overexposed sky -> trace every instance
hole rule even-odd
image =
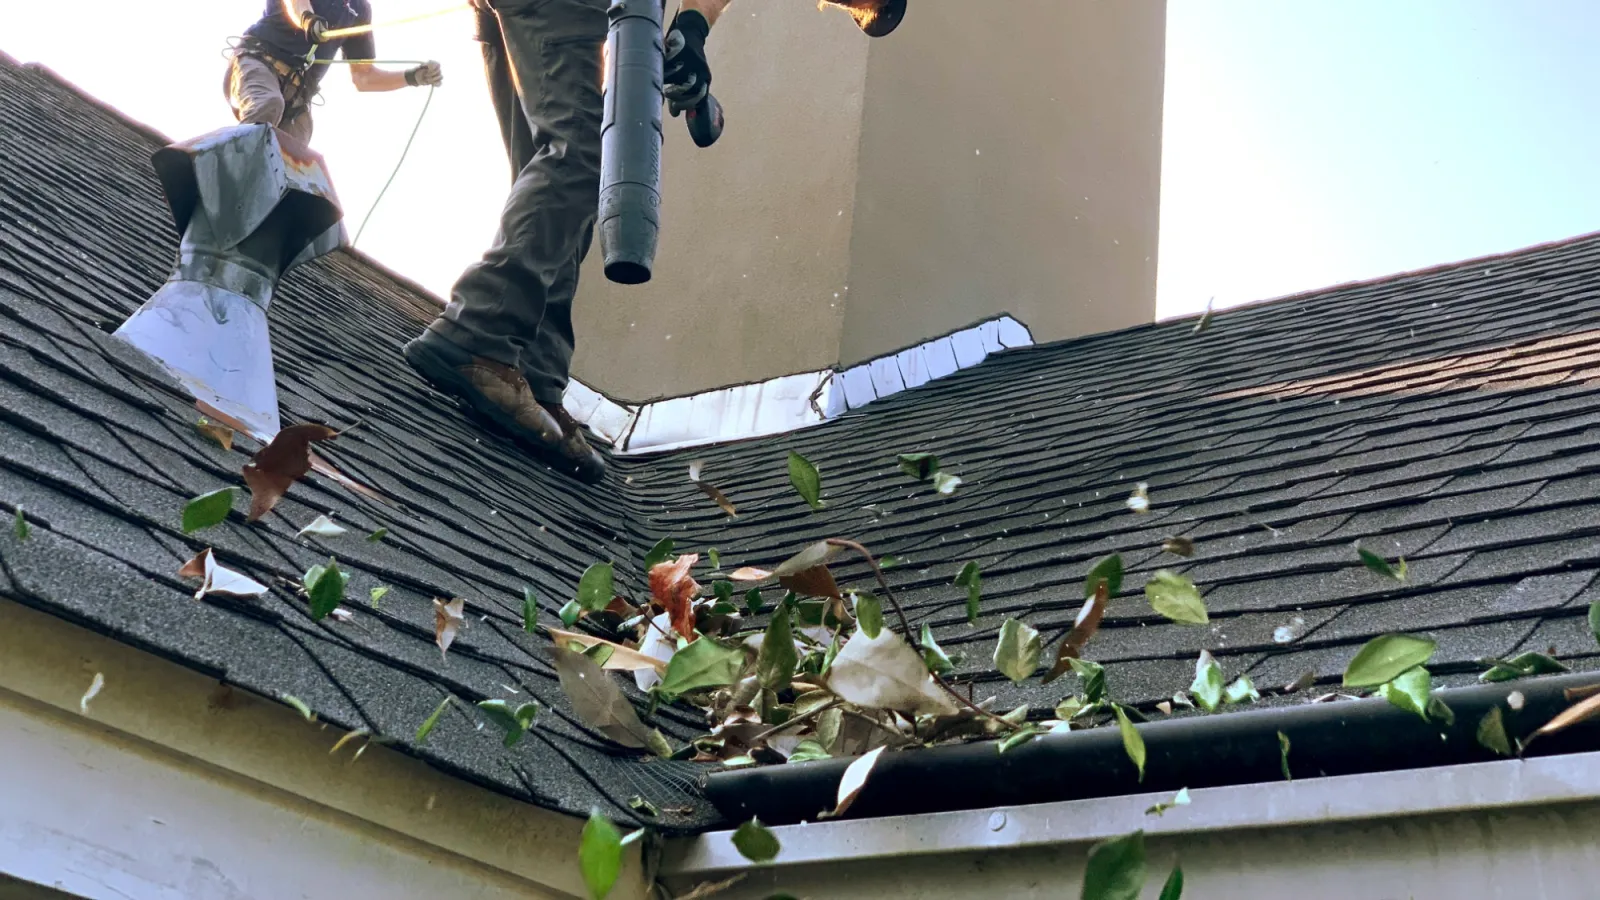
[[[1198,311],[1214,296],[1218,307],[1480,255],[1600,229],[1600,3],[1587,0],[1170,0],[1158,313],[1164,318]],[[467,12],[378,32],[379,57],[400,60],[439,59],[447,82],[436,95],[412,152],[364,236],[360,248],[441,294],[490,241],[510,177],[485,90]],[[0,0],[5,13],[0,49],[24,61],[43,62],[87,91],[179,139],[232,123],[222,93],[224,43],[262,13],[263,0],[208,0],[175,8],[108,0],[72,3]],[[327,157],[353,234],[390,173],[423,105],[424,89],[358,96],[338,69],[326,81],[313,144]],[[374,0],[380,22],[440,8],[449,0]],[[915,0],[914,5],[971,0]]]

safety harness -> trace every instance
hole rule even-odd
[[[306,77],[310,70],[311,62],[310,58],[299,58],[285,59],[276,53],[271,46],[254,38],[245,36],[233,51],[235,58],[246,57],[258,60],[266,65],[278,76],[286,107],[279,124],[285,128],[308,109],[315,92],[307,89]],[[230,66],[224,89],[231,102],[233,70]]]

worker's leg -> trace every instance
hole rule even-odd
[[[534,154],[533,138],[527,120],[523,115],[499,23],[491,10],[478,10],[477,15],[476,36],[481,45],[486,77],[491,99],[501,130],[513,180]]]
[[[278,126],[286,109],[285,99],[279,77],[273,69],[259,59],[249,56],[236,55],[231,65],[228,96],[237,119],[242,124],[264,124]]]
[[[313,132],[313,121],[310,108],[308,107],[301,110],[288,121],[280,124],[279,130],[297,139],[301,143],[309,147]]]

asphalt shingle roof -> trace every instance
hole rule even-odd
[[[550,622],[590,561],[615,558],[623,583],[637,585],[639,558],[659,537],[674,537],[681,551],[717,547],[726,563],[772,565],[820,537],[847,536],[909,561],[889,574],[915,623],[930,622],[946,650],[964,652],[982,695],[1049,708],[1071,687],[1009,684],[988,669],[995,633],[1009,615],[1056,634],[1076,615],[1088,566],[1111,551],[1123,554],[1129,574],[1087,656],[1106,664],[1113,697],[1148,706],[1187,686],[1202,648],[1267,691],[1310,673],[1331,685],[1361,642],[1390,630],[1429,633],[1440,641],[1433,668],[1445,684],[1470,681],[1480,658],[1553,648],[1573,668],[1594,668],[1600,651],[1584,620],[1600,571],[1600,279],[1600,238],[1592,237],[1219,313],[1203,334],[1179,321],[1016,351],[805,432],[667,455],[616,460],[612,482],[590,490],[547,472],[425,390],[397,351],[432,314],[437,301],[356,254],[339,252],[288,277],[271,310],[283,419],[362,425],[326,453],[345,473],[395,501],[384,505],[313,476],[296,486],[274,516],[248,528],[241,517],[191,538],[176,527],[185,499],[237,481],[243,458],[196,435],[192,404],[153,385],[106,335],[166,278],[177,243],[147,157],[163,142],[37,69],[0,62],[0,511],[23,507],[36,530],[27,543],[0,537],[0,592],[266,695],[293,694],[335,723],[408,739],[446,690],[464,699],[536,697],[551,711],[516,750],[457,710],[417,754],[435,765],[536,804],[582,815],[594,804],[625,820],[631,795],[691,810],[664,823],[670,830],[703,828],[717,820],[694,786],[704,767],[646,761],[614,751],[573,717],[534,638],[520,631],[522,586],[534,588]],[[351,571],[353,622],[314,622],[284,583],[334,552]],[[195,600],[176,568],[202,547],[275,588],[263,601]],[[1142,598],[1142,584],[1160,567],[1186,573],[1204,589],[1212,625],[1186,628],[1161,620]],[[897,472],[896,453],[932,450],[967,483],[945,498]],[[431,634],[434,596],[466,597],[471,624],[442,663]],[[793,449],[820,466],[827,509],[812,513],[790,488],[784,456]],[[328,510],[358,533],[388,527],[386,542],[296,540],[295,527]],[[971,627],[952,576],[969,559],[983,568],[983,618]],[[1362,569],[1352,542],[1410,563],[1403,585]],[[728,519],[686,477],[692,459],[740,508]],[[696,732],[696,713],[664,709],[655,721],[680,739]],[[1198,544],[1192,560],[1161,552],[1162,540],[1182,534]],[[1134,515],[1124,501],[1138,482],[1149,483],[1150,513]],[[394,589],[375,611],[359,601],[379,583]],[[866,584],[861,564],[842,563],[841,581]]]

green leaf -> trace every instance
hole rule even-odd
[[[862,632],[870,639],[876,639],[883,626],[883,616],[881,603],[875,595],[869,594],[857,594],[855,598],[855,614]]]
[[[234,487],[227,487],[216,491],[193,498],[183,507],[181,529],[187,535],[199,530],[217,525],[226,519],[234,504],[235,492]]]
[[[31,536],[31,527],[26,519],[23,508],[19,505],[15,512],[13,532],[18,541],[25,541]]]
[[[1252,681],[1246,676],[1241,676],[1228,685],[1224,693],[1224,701],[1229,704],[1238,704],[1259,701],[1262,697],[1254,687]]]
[[[1286,781],[1292,781],[1292,777],[1289,762],[1289,755],[1291,747],[1291,739],[1283,732],[1278,730],[1277,735],[1280,752],[1280,761],[1282,773]]]
[[[591,900],[602,900],[609,895],[620,874],[623,855],[622,838],[616,828],[596,809],[591,814],[582,832],[579,854],[579,865],[585,883],[590,893]]]
[[[1214,712],[1222,703],[1225,693],[1223,673],[1220,666],[1208,651],[1202,651],[1196,666],[1196,676],[1190,687],[1190,692],[1198,706],[1208,712]]]
[[[1138,900],[1146,879],[1144,832],[1138,831],[1130,835],[1095,844],[1090,851],[1081,892],[1081,900]]]
[[[1381,556],[1363,548],[1357,547],[1358,555],[1365,566],[1370,570],[1380,575],[1402,582],[1406,580],[1407,565],[1403,557],[1399,558],[1396,564],[1391,564]]]
[[[759,819],[754,818],[738,826],[732,836],[732,843],[741,855],[752,862],[760,864],[772,861],[779,853],[781,849],[780,842],[770,829],[760,823]]]
[[[379,603],[392,589],[387,586],[378,586],[369,589],[369,604],[374,608],[378,607]]]
[[[718,549],[714,547],[707,551],[708,558],[714,572],[719,571],[721,567],[720,562],[720,554]]]
[[[1138,768],[1140,783],[1143,779],[1146,759],[1146,748],[1142,737],[1121,705],[1112,704],[1112,708],[1116,718],[1126,753]]]
[[[993,659],[996,669],[1016,684],[1020,684],[1035,673],[1038,667],[1042,649],[1042,638],[1036,629],[1016,619],[1008,619],[1001,628]]]
[[[331,613],[343,601],[345,588],[350,577],[350,573],[342,572],[338,567],[335,559],[330,557],[327,566],[316,565],[309,569],[303,581],[310,604],[313,620],[321,620]]]
[[[1430,639],[1401,634],[1387,634],[1373,639],[1364,645],[1349,664],[1344,674],[1343,683],[1345,687],[1374,688],[1393,680],[1408,670],[1426,663],[1436,649],[1436,642]]]
[[[996,743],[998,753],[1003,754],[1017,747],[1027,743],[1046,732],[1037,725],[1026,725]]]
[[[925,665],[934,674],[943,675],[953,671],[955,667],[951,659],[936,642],[929,625],[925,623],[921,627],[920,644]]]
[[[1145,594],[1155,611],[1173,622],[1190,625],[1208,625],[1209,617],[1199,591],[1190,579],[1167,570],[1160,570],[1153,575],[1145,587]]]
[[[927,481],[940,471],[940,463],[938,457],[931,453],[912,453],[898,455],[898,463],[901,471],[910,477],[919,481]]]
[[[1588,615],[1588,622],[1591,632],[1599,643],[1600,641],[1600,598],[1598,598],[1590,604]],[[21,514],[19,508],[19,520]]]
[[[597,612],[605,609],[615,597],[614,588],[614,568],[612,562],[592,564],[581,576],[576,601],[581,609],[588,612]]]
[[[1107,687],[1104,669],[1100,664],[1077,658],[1071,658],[1069,663],[1075,674],[1082,679],[1084,686],[1084,696],[1086,701],[1091,704],[1097,703],[1104,699]]]
[[[1107,585],[1107,597],[1115,597],[1120,593],[1124,573],[1123,562],[1119,554],[1114,554],[1097,562],[1087,575],[1085,585],[1085,600],[1095,596],[1098,586],[1102,582]]]
[[[613,645],[606,643],[595,643],[586,648],[576,647],[575,651],[580,652],[592,660],[598,666],[604,667],[606,663],[610,660],[616,649]]]
[[[581,617],[584,610],[575,599],[565,604],[558,613],[558,616],[566,628],[572,628]]]
[[[965,482],[960,477],[944,472],[937,472],[933,478],[933,485],[938,494],[947,496],[953,494],[958,487]]]
[[[1453,727],[1455,720],[1455,713],[1439,696],[1430,696],[1425,711],[1425,718],[1440,725],[1445,728]]]
[[[1163,816],[1165,812],[1178,806],[1182,806],[1191,804],[1191,800],[1187,787],[1178,791],[1170,802],[1159,802],[1145,810],[1145,815]]]
[[[1160,894],[1158,900],[1181,900],[1184,883],[1184,879],[1181,866],[1175,864],[1174,868],[1166,881]]]
[[[978,617],[981,594],[981,571],[978,564],[974,561],[965,563],[959,571],[953,583],[956,587],[967,587],[968,595],[966,609],[969,623],[975,623]]]
[[[821,486],[820,475],[816,467],[802,455],[791,451],[788,455],[788,470],[791,483],[798,494],[815,510],[821,510],[825,505],[820,497]]]
[[[630,809],[652,818],[660,816],[660,810],[652,803],[639,795],[635,795],[627,800]]]
[[[699,688],[725,686],[738,680],[745,661],[744,653],[740,649],[726,647],[707,637],[701,636],[677,652],[668,663],[667,670],[657,690],[665,698],[672,699]]]
[[[773,691],[782,691],[789,687],[799,661],[798,653],[795,646],[789,612],[785,610],[778,610],[772,617],[763,639],[757,662],[757,679],[763,688]]]
[[[1513,752],[1510,740],[1504,725],[1503,715],[1499,706],[1494,706],[1480,721],[1476,731],[1476,739],[1480,745],[1502,756],[1512,756]]]
[[[675,546],[675,541],[671,538],[664,538],[659,541],[648,551],[643,560],[642,568],[646,574],[656,565],[666,561],[671,557]],[[609,604],[609,596],[606,600]]]
[[[525,586],[523,590],[523,600],[522,611],[523,627],[526,633],[533,634],[537,633],[538,626],[537,619],[538,607],[536,595],[531,587]]]
[[[1494,666],[1480,676],[1480,682],[1502,682],[1530,676],[1561,673],[1570,671],[1568,667],[1548,655],[1536,652],[1526,652],[1510,660],[1492,660]]]
[[[1431,676],[1427,669],[1418,665],[1379,687],[1379,694],[1386,698],[1391,705],[1416,714],[1426,720],[1428,716],[1426,712],[1431,690]]]
[[[819,760],[831,758],[831,755],[818,740],[806,739],[799,742],[789,756],[788,762],[794,763]]]
[[[316,718],[307,704],[303,701],[292,695],[284,694],[279,696],[283,702],[290,706],[300,713],[305,720],[309,722],[315,722]]]
[[[745,607],[748,612],[752,614],[759,614],[764,608],[764,604],[759,588],[751,588],[745,595]]]
[[[416,732],[415,743],[420,746],[437,726],[443,714],[454,699],[452,695],[447,694],[432,713],[424,721]]]
[[[892,555],[888,555],[881,558],[878,562],[881,569],[886,570],[894,568],[906,564],[907,560],[903,557]]]
[[[366,537],[366,541],[370,543],[377,543],[383,541],[389,534],[389,530],[385,527],[381,527]]]
[[[520,741],[537,714],[538,708],[536,703],[528,702],[514,708],[503,699],[484,700],[476,704],[489,720],[506,732],[504,743],[506,747],[512,747]]]

